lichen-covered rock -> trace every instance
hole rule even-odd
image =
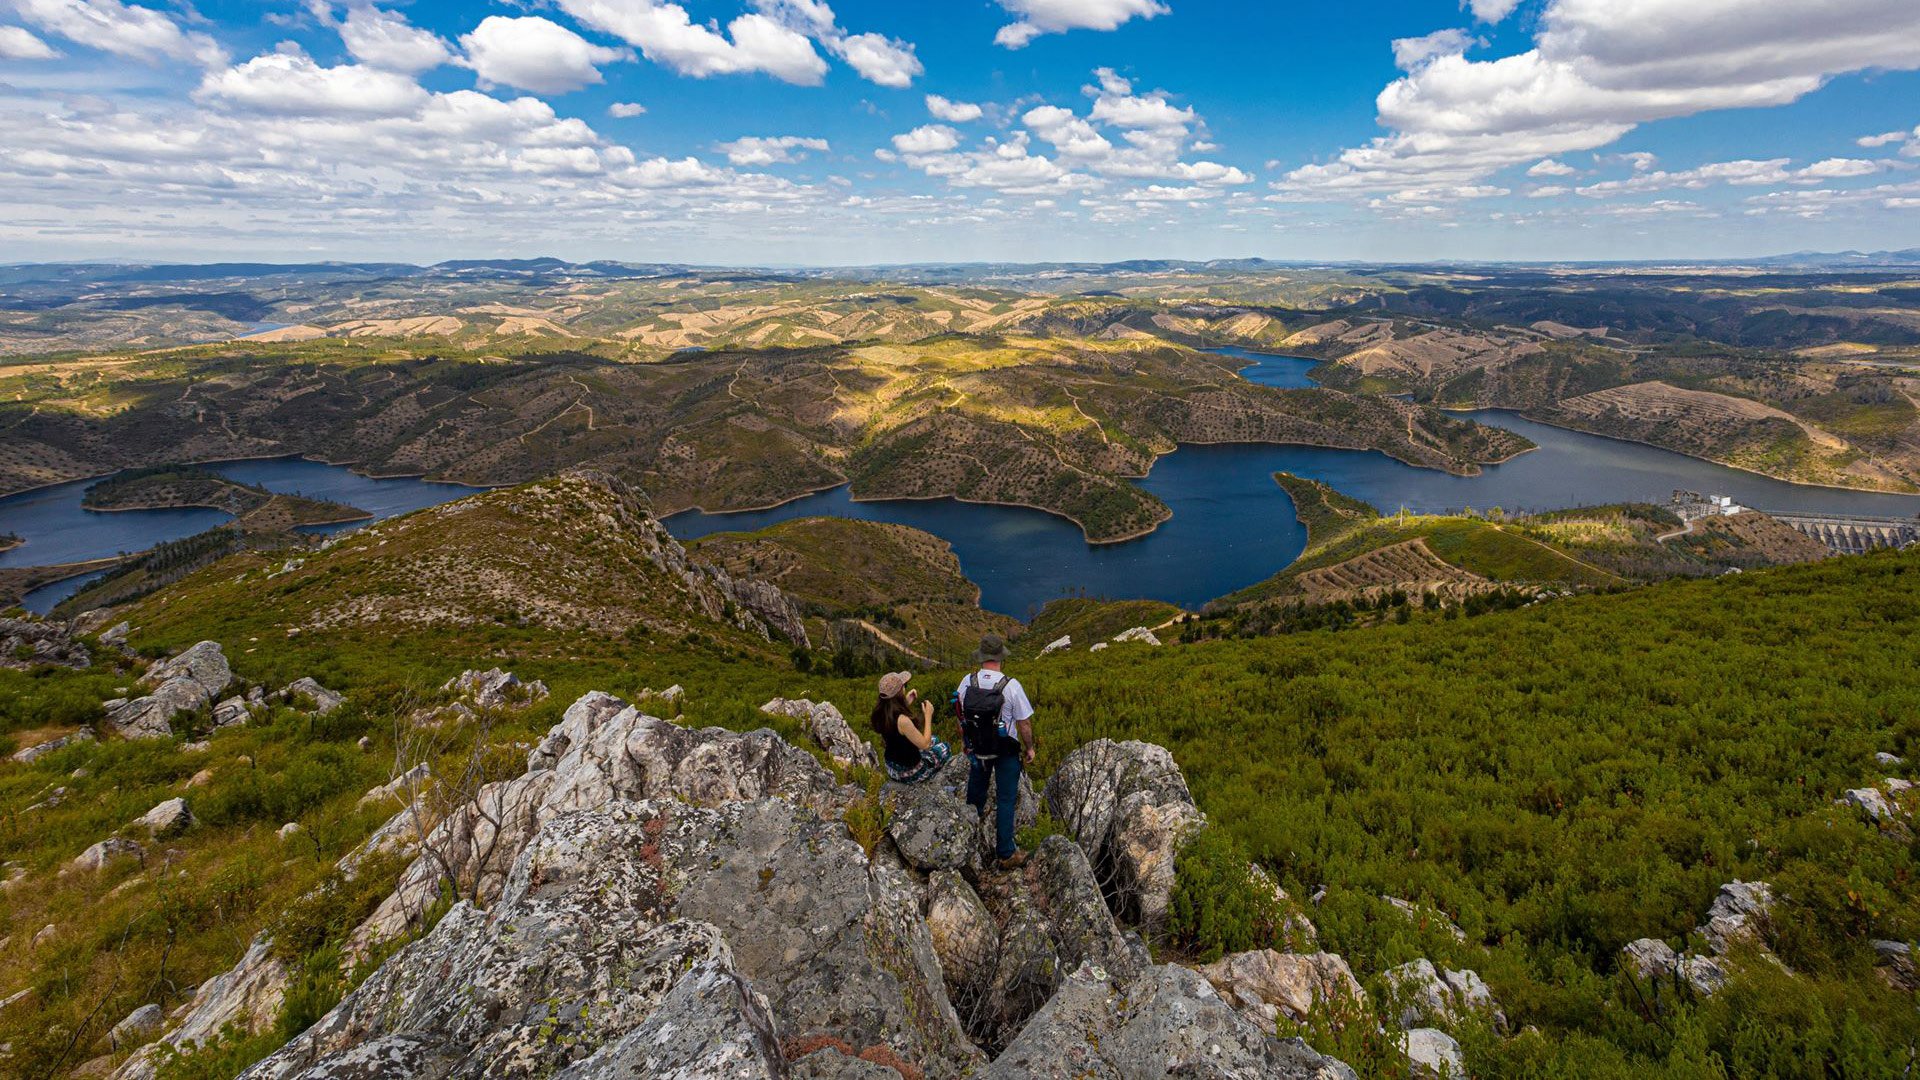
[[[310,711],[316,715],[326,715],[340,708],[345,702],[345,696],[325,687],[310,677],[302,677],[280,690],[276,696],[292,704],[311,703]]]
[[[1413,1068],[1413,1074],[1421,1080],[1464,1080],[1467,1076],[1462,1052],[1457,1042],[1449,1035],[1437,1029],[1424,1027],[1408,1030],[1402,1034],[1402,1047]]]
[[[1145,627],[1134,627],[1114,637],[1111,642],[1118,644],[1138,642],[1153,646],[1159,646],[1161,642],[1153,631]]]
[[[28,763],[67,747],[96,740],[92,730],[83,729],[78,731],[17,750],[11,756],[11,760],[18,763]]]
[[[158,686],[178,678],[189,679],[201,687],[208,698],[223,692],[232,681],[231,669],[219,643],[212,641],[201,641],[173,657],[157,662],[149,668],[142,680],[149,685]]]
[[[1876,823],[1893,823],[1911,816],[1908,806],[1903,804],[1900,797],[1913,787],[1910,782],[1897,778],[1886,778],[1879,786],[1854,789],[1845,792],[1836,804],[1849,806],[1862,811],[1868,818]]]
[[[936,871],[930,875],[925,893],[925,921],[935,954],[940,963],[951,998],[958,1003],[979,997],[993,974],[998,949],[999,929],[981,898],[959,872]]]
[[[1367,996],[1342,957],[1329,953],[1290,954],[1268,949],[1231,954],[1198,970],[1224,998],[1267,1027],[1273,1027],[1282,1015],[1298,1023],[1329,1007],[1337,1009],[1363,1005]]]
[[[1175,855],[1186,839],[1206,821],[1195,805],[1183,775],[1168,750],[1150,743],[1101,739],[1079,747],[1065,758],[1045,787],[1047,809],[1084,848],[1121,917],[1155,932],[1163,924],[1174,881]]]
[[[734,971],[712,960],[690,970],[647,1019],[616,1042],[558,1073],[554,1080],[777,1080],[788,1075],[767,1001]]]
[[[816,704],[808,699],[796,699],[774,698],[762,706],[760,711],[769,715],[781,716],[801,720],[807,719]]]
[[[843,827],[779,797],[730,803],[713,810],[666,798],[563,814],[548,822],[521,850],[498,900],[485,913],[463,902],[422,940],[399,952],[316,1026],[249,1076],[332,1076],[298,1070],[363,1042],[399,1036],[431,1043],[412,1050],[414,1076],[540,1076],[564,1067],[612,1069],[567,1073],[576,1076],[656,1076],[635,1064],[675,1039],[664,1024],[641,1036],[673,990],[710,964],[685,1021],[716,996],[775,1019],[762,1025],[724,1024],[713,1045],[769,1047],[775,1022],[782,1034],[830,1036],[856,1046],[886,1046],[906,1060],[926,1063],[930,1075],[952,1076],[974,1060],[940,984],[940,970],[912,891],[883,864],[870,863]],[[746,1006],[749,985],[766,1003]]]
[[[377,804],[410,804],[431,779],[431,770],[425,762],[415,765],[386,783],[370,789],[362,795],[357,804],[361,807]]]
[[[924,871],[979,869],[983,863],[978,836],[979,814],[939,783],[928,782],[909,785],[889,784],[885,790],[891,809],[888,822],[888,832],[901,856],[917,869]]]
[[[1689,954],[1681,957],[1677,962],[1675,970],[1679,977],[1689,984],[1695,992],[1703,996],[1710,996],[1725,986],[1730,977],[1730,973],[1724,961],[1716,958]]]
[[[90,846],[69,864],[71,871],[96,872],[104,869],[117,859],[130,858],[144,862],[145,850],[139,843],[120,837],[110,837]]]
[[[838,709],[829,702],[820,702],[811,708],[806,719],[806,729],[810,739],[842,767],[856,765],[874,767],[878,765],[878,758],[870,744],[856,736]]]
[[[521,777],[485,786],[475,800],[436,825],[425,846],[430,850],[404,870],[397,887],[353,937],[356,953],[400,933],[435,902],[448,868],[457,876],[456,891],[484,903],[497,894],[514,859],[543,824],[569,811],[602,808],[621,800],[672,797],[705,807],[775,795],[837,818],[852,797],[815,758],[767,730],[743,734],[717,729],[691,730],[645,714],[613,696],[594,691],[577,700],[528,756],[529,771]]]
[[[48,664],[83,671],[91,666],[91,657],[84,643],[76,638],[71,625],[32,618],[0,618],[0,669],[27,670]]]
[[[1089,965],[1076,970],[1004,1051],[979,1075],[986,1080],[1027,1080],[1101,1077],[1116,1080],[1159,1080],[1173,1076],[1218,1078],[1222,1080],[1351,1080],[1352,1070],[1294,1040],[1283,1041],[1259,1028],[1222,1000],[1199,974],[1173,965],[1150,968],[1131,982],[1120,983]]]
[[[171,837],[185,831],[193,825],[195,820],[184,799],[175,797],[159,803],[133,823],[144,828],[156,839]]]
[[[1023,1024],[1050,999],[1064,974],[1054,946],[1049,922],[1030,909],[1017,909],[1002,929],[997,956],[981,1013],[969,1019],[969,1026],[993,1044],[1002,1043],[1018,1032]]]
[[[1047,913],[1050,935],[1063,972],[1077,970],[1082,964],[1091,963],[1124,982],[1151,964],[1149,953],[1137,935],[1123,933],[1108,909],[1088,857],[1079,845],[1058,834],[1043,840],[1028,862],[1041,909]]]

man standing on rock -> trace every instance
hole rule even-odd
[[[1031,723],[1034,711],[1023,686],[1003,672],[1007,645],[999,635],[985,635],[975,657],[978,669],[961,682],[956,698],[961,734],[970,763],[967,786],[967,802],[984,818],[988,784],[994,785],[996,796],[996,868],[1012,870],[1024,864],[1026,857],[1015,845],[1015,823],[1023,765],[1033,760],[1035,743]]]

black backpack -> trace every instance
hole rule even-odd
[[[964,743],[968,751],[977,755],[999,755],[1002,751],[1003,736],[999,725],[1005,699],[1005,690],[1011,679],[1003,675],[991,688],[980,686],[977,673],[970,677],[959,702],[960,726]]]

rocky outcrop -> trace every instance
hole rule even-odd
[[[1254,1025],[1218,996],[1204,978],[1189,970],[1171,965],[1150,968],[1132,980],[1121,981],[1089,964],[1077,969],[992,1064],[978,1074],[985,1080],[1036,1080],[1042,1078],[1108,1077],[1117,1080],[1160,1080],[1165,1077],[1268,1078],[1275,1080],[1351,1080],[1352,1070],[1294,1040],[1283,1041]]]
[[[109,1044],[116,1049],[140,1045],[160,1029],[166,1017],[159,1005],[150,1003],[137,1008],[112,1028],[108,1034]]]
[[[1134,627],[1118,635],[1111,639],[1113,644],[1141,643],[1153,646],[1158,646],[1162,643],[1153,631],[1145,627]]]
[[[1044,647],[1039,655],[1045,657],[1071,648],[1073,644],[1072,636],[1068,635],[1054,640]]]
[[[1898,991],[1910,993],[1920,991],[1920,969],[1916,966],[1911,945],[1905,942],[1885,940],[1874,940],[1872,945],[1876,955],[1876,971],[1889,986]]]
[[[270,938],[256,935],[242,959],[231,969],[202,983],[189,1003],[176,1014],[177,1025],[157,1042],[144,1046],[114,1073],[115,1080],[152,1080],[167,1052],[208,1043],[230,1024],[250,1033],[260,1033],[273,1025],[290,978],[285,963],[272,955]]]
[[[836,818],[851,797],[813,757],[767,730],[742,735],[720,729],[691,730],[648,715],[612,696],[596,692],[580,698],[529,755],[526,775],[483,787],[474,800],[437,825],[425,844],[430,853],[411,864],[397,887],[355,937],[359,948],[395,936],[432,905],[450,873],[460,894],[484,904],[497,895],[516,856],[543,824],[566,812],[602,808],[622,800],[674,797],[702,807],[777,795]]]
[[[1439,969],[1429,960],[1423,958],[1386,971],[1383,978],[1399,1008],[1396,1018],[1401,1027],[1408,1030],[1433,1022],[1449,1026],[1470,1015],[1479,1014],[1492,1020],[1496,1027],[1505,1027],[1505,1018],[1489,989],[1476,971]]]
[[[94,732],[84,729],[17,750],[11,756],[12,761],[25,764],[70,746],[95,740]]]
[[[84,643],[76,638],[71,625],[31,618],[0,618],[0,669],[25,670],[47,665],[83,670],[91,667],[91,657]]]
[[[1768,883],[1735,881],[1722,886],[1708,910],[1706,921],[1694,931],[1707,947],[1710,954],[1678,953],[1666,942],[1649,938],[1639,939],[1622,948],[1622,963],[1636,977],[1657,983],[1682,981],[1703,997],[1721,990],[1733,973],[1731,954],[1743,947],[1752,948],[1771,959],[1765,945],[1774,898]]]
[[[1067,756],[1046,785],[1045,797],[1050,816],[1062,823],[1087,852],[1119,916],[1155,932],[1164,921],[1174,882],[1175,858],[1179,848],[1206,820],[1195,806],[1183,776],[1168,750],[1151,744],[1100,739],[1080,747]]]
[[[1915,788],[1912,783],[1901,778],[1887,777],[1877,786],[1854,789],[1845,791],[1837,803],[1858,809],[1875,823],[1891,825],[1913,817],[1912,800],[1907,795]]]
[[[277,692],[275,698],[299,707],[304,706],[314,715],[327,715],[340,708],[345,702],[345,696],[329,689],[310,677],[302,677]]]
[[[202,641],[174,657],[155,663],[142,678],[142,684],[152,688],[151,694],[130,700],[121,699],[105,703],[108,722],[122,735],[129,738],[162,738],[172,736],[171,720],[184,713],[194,713],[206,708],[232,681],[232,673],[220,645],[211,641]]]
[[[468,670],[453,678],[441,687],[441,691],[455,694],[474,707],[485,709],[524,708],[543,700],[549,695],[548,687],[541,681],[523,682],[515,674],[496,667],[487,671]]]
[[[118,837],[110,837],[88,847],[69,864],[69,870],[77,872],[98,872],[120,859],[132,859],[143,862],[146,854],[144,847],[133,841]]]
[[[1282,1017],[1302,1023],[1315,1014],[1363,1007],[1367,996],[1343,958],[1330,953],[1288,954],[1269,949],[1233,954],[1198,970],[1222,996],[1257,1023],[1272,1029]]]
[[[827,701],[812,705],[804,722],[809,738],[837,763],[843,766],[859,765],[872,768],[878,766],[878,758],[870,744],[859,738],[836,707]]]
[[[1383,894],[1381,899],[1419,928],[1436,927],[1455,941],[1464,944],[1468,938],[1462,929],[1443,913],[1435,909],[1400,898]]]
[[[1423,1027],[1406,1030],[1401,1037],[1401,1048],[1408,1058],[1414,1076],[1420,1080],[1465,1080],[1467,1076],[1462,1051],[1457,1041],[1441,1030]]]

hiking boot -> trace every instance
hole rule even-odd
[[[1014,854],[1004,858],[996,859],[995,868],[1002,871],[1010,871],[1018,869],[1026,863],[1028,857],[1026,852],[1017,850]]]

